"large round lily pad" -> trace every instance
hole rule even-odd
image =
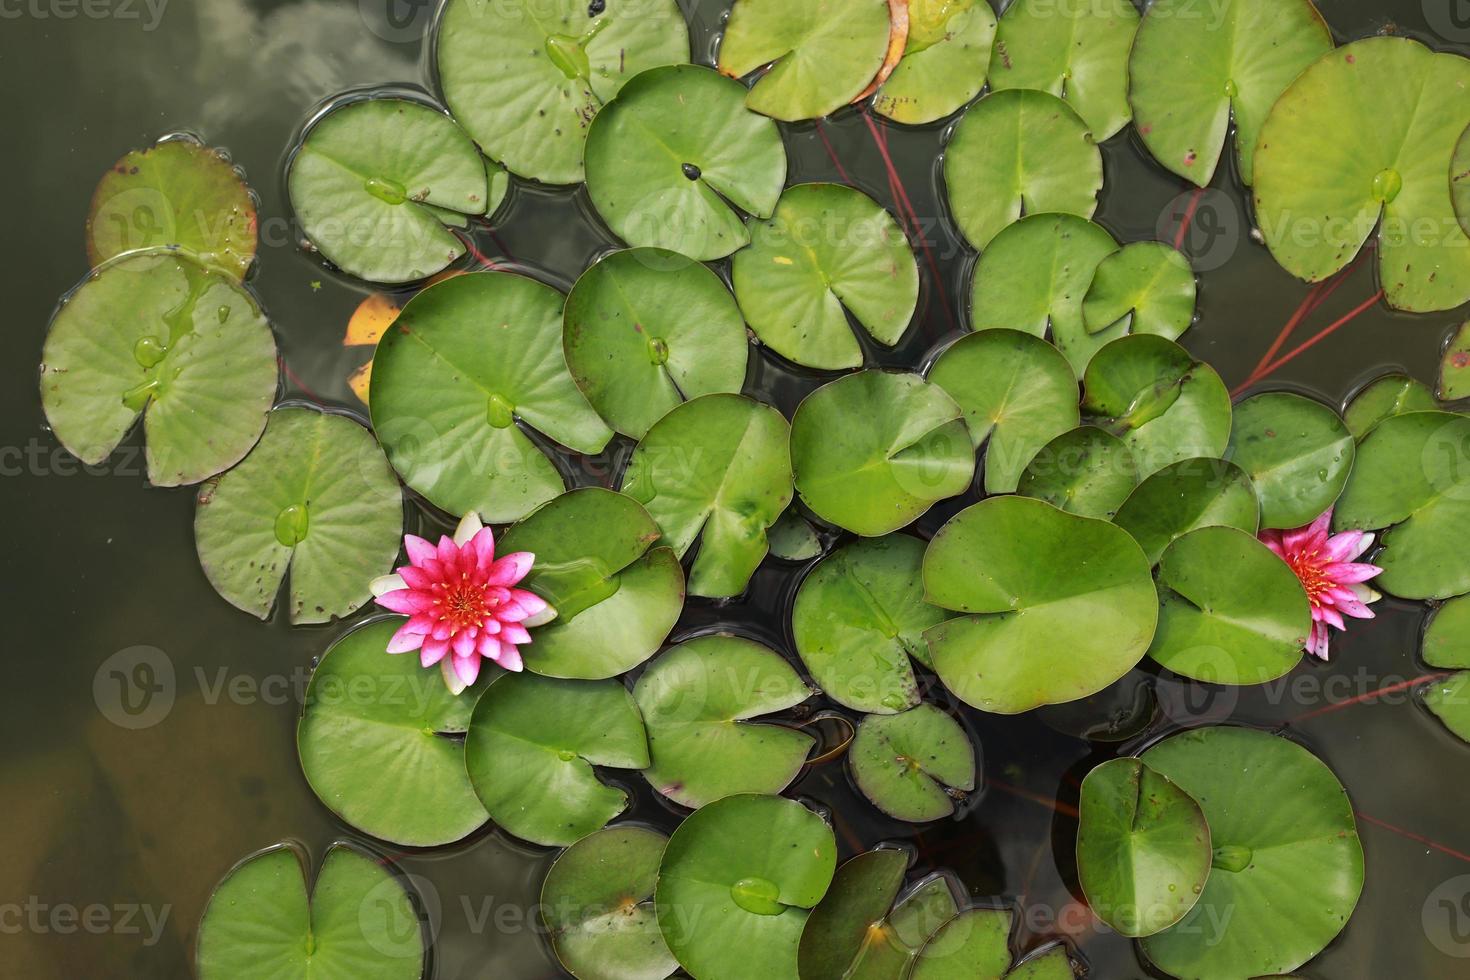
[[[975,789],[976,753],[970,737],[953,717],[932,704],[924,703],[895,715],[868,714],[861,722],[847,756],[857,788],[881,811],[894,819],[917,823],[941,819],[954,813],[955,797],[951,791],[962,794]]]
[[[557,290],[524,276],[498,272],[481,272],[447,278],[415,295],[380,339],[373,361],[370,403],[374,427],[392,465],[408,485],[453,515],[475,510],[490,523],[517,520],[563,491],[563,476],[541,448],[521,428],[527,426],[579,453],[599,452],[613,436],[572,380],[561,345],[562,296]]]
[[[923,514],[935,502],[962,493],[972,483],[976,459],[960,407],[938,387],[915,375],[871,370],[848,375],[818,389],[803,400],[792,420],[791,449],[796,488],[805,504],[821,518],[864,536],[879,536],[901,528]]]
[[[584,142],[591,120],[631,77],[648,68],[689,61],[689,36],[683,13],[672,0],[651,0],[630,5],[557,0],[529,6],[486,0],[449,0],[437,24],[436,48],[438,73],[447,105],[485,151],[518,175],[554,184],[576,183],[582,179]]]
[[[403,526],[402,496],[397,480],[372,435],[352,418],[305,408],[288,407],[272,412],[261,440],[240,465],[203,485],[197,498],[194,533],[201,565],[214,588],[231,604],[262,619],[268,617],[290,568],[289,612],[293,624],[319,623],[352,613],[371,598],[370,579],[387,572],[399,550]]]
[[[1145,751],[1141,760],[1199,802],[1208,822],[1214,850],[1213,868],[1197,904],[1176,926],[1143,940],[1143,951],[1151,962],[1173,976],[1254,977],[1289,973],[1318,954],[1345,926],[1357,902],[1364,880],[1364,859],[1350,800],[1333,773],[1307,750],[1283,738],[1245,728],[1201,728],[1174,736]]]
[[[701,261],[725,257],[751,240],[739,210],[762,219],[773,214],[786,177],[786,154],[776,123],[745,108],[746,87],[705,67],[668,66],[647,71],[634,78],[596,117],[587,135],[587,192],[595,208],[614,233],[631,245],[662,246]]]
[[[658,922],[671,951],[690,974],[703,980],[746,980],[751,977],[797,980],[798,946],[809,912],[822,899],[834,875],[837,848],[831,828],[817,814],[798,803],[773,796],[741,795],[720,800],[698,810],[681,824],[669,840],[659,872],[655,895]]]
[[[926,633],[937,672],[951,690],[965,702],[986,711],[1009,714],[1086,697],[1115,682],[1140,661],[1152,640],[1159,609],[1148,560],[1126,531],[1106,522],[1067,514],[1046,503],[1022,497],[993,497],[963,510],[937,533],[924,558],[924,578],[929,601],[966,615],[936,625]]]
[[[1260,525],[1264,528],[1293,528],[1306,525],[1329,508],[1343,491],[1355,459],[1355,441],[1337,413],[1319,402],[1287,392],[1271,392],[1247,398],[1236,406],[1227,457],[1248,474],[1261,501]]]
[[[871,103],[874,112],[900,123],[915,125],[931,122],[949,115],[974,98],[984,86],[991,62],[997,17],[986,0],[911,0],[907,4],[909,29],[902,58],[886,81],[877,90]]]
[[[744,321],[731,292],[710,269],[677,253],[655,248],[635,248],[615,252],[599,260],[581,276],[567,297],[563,322],[563,344],[571,375],[598,413],[617,431],[641,439],[655,422],[686,399],[717,392],[739,392],[746,377],[748,346]]]
[[[1083,302],[1083,320],[1088,333],[1096,333],[1113,326],[1126,317],[1126,329],[1132,334],[1154,334],[1174,341],[1192,325],[1196,309],[1197,283],[1188,259],[1176,249],[1164,243],[1146,241],[1128,244],[1105,258],[1097,267]]]
[[[839,867],[826,894],[809,916],[802,934],[798,954],[799,973],[802,980],[844,980],[871,975],[863,969],[872,966],[869,953],[884,940],[882,928],[902,884],[909,862],[909,855],[898,848],[880,848],[855,855]]]
[[[1130,533],[1140,545],[1151,562],[1157,563],[1167,547],[1178,538],[1198,528],[1212,526],[1230,526],[1255,534],[1259,526],[1259,501],[1249,478],[1237,465],[1221,459],[1200,458],[1181,461],[1163,468],[1142,482],[1118,510],[1114,521]]]
[[[191,485],[228,468],[244,457],[262,433],[277,387],[276,347],[268,322],[253,297],[228,275],[208,270],[181,254],[167,251],[128,254],[95,271],[67,299],[52,318],[42,353],[40,392],[47,420],[60,443],[87,465],[103,462],[143,414],[149,482],[161,486]]]
[[[1138,466],[1128,446],[1116,436],[1092,425],[1084,425],[1054,438],[1037,452],[1018,479],[1016,493],[1043,500],[1068,513],[1111,520],[1139,482]]]
[[[700,807],[718,799],[743,793],[778,793],[794,779],[804,765],[815,740],[807,734],[776,724],[746,724],[746,720],[795,707],[813,694],[784,658],[763,645],[729,634],[705,635],[675,646],[656,659],[639,678],[633,693],[647,726],[652,763],[643,774],[658,792],[684,806]]]
[[[1380,422],[1387,418],[1415,411],[1433,410],[1438,407],[1434,394],[1426,385],[1404,374],[1392,373],[1377,378],[1355,394],[1344,410],[1344,422],[1356,440],[1360,441]]]
[[[785,358],[805,366],[826,369],[859,367],[864,355],[848,316],[880,344],[891,347],[900,340],[913,318],[919,291],[918,269],[912,250],[893,216],[860,190],[838,184],[808,183],[791,188],[782,195],[772,217],[750,223],[751,245],[734,254],[731,280],[742,311],[760,341]]]

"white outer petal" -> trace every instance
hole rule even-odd
[[[453,540],[456,545],[462,547],[470,541],[484,526],[480,517],[476,511],[469,511],[462,518],[453,536]]]
[[[1370,604],[1378,601],[1383,597],[1380,593],[1370,587],[1365,583],[1354,583],[1347,586],[1363,604]]]
[[[1372,532],[1368,532],[1364,534],[1359,546],[1353,555],[1348,558],[1347,561],[1354,562],[1370,549],[1373,545],[1376,539],[1376,535]]]
[[[452,653],[446,655],[440,662],[441,674],[448,689],[453,695],[458,696],[468,687],[452,666],[454,658]]]
[[[532,628],[544,625],[556,619],[558,614],[555,608],[549,605],[541,612],[529,617],[520,624],[527,628]]]
[[[389,592],[407,589],[407,584],[397,573],[374,578],[370,584],[371,592],[375,597],[379,597]]]

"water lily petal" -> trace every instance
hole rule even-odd
[[[484,526],[470,541],[468,547],[473,551],[475,559],[473,570],[478,574],[482,575],[487,572],[494,559],[495,540],[493,530]]]
[[[469,657],[475,650],[476,644],[474,635],[466,631],[461,631],[452,636],[452,645],[456,658],[462,658]]]
[[[432,658],[427,661],[431,664],[443,659],[450,649],[449,642],[445,639],[431,638],[424,640],[423,651],[423,657]]]
[[[1324,624],[1314,622],[1306,647],[1308,653],[1324,661],[1329,660],[1329,633]]]
[[[413,615],[424,611],[432,606],[432,599],[423,593],[412,590],[403,589],[386,593],[376,598],[376,602],[385,609],[407,615]]]
[[[1320,607],[1322,612],[1321,621],[1327,623],[1340,630],[1344,630],[1346,625],[1342,617],[1336,609],[1330,606],[1324,605]]]
[[[1286,559],[1286,553],[1282,541],[1282,537],[1279,531],[1273,529],[1260,532],[1258,536],[1259,540],[1268,547],[1271,551],[1284,560]]]
[[[503,668],[509,671],[516,672],[523,670],[523,660],[517,647],[513,644],[501,643],[500,655],[496,658],[496,662]]]
[[[440,661],[441,672],[447,687],[451,693],[457,696],[463,693],[467,686],[454,668],[453,658],[447,658]]]
[[[421,564],[427,559],[435,557],[436,551],[433,545],[428,541],[415,535],[409,534],[404,537],[405,550],[411,563],[416,565]]]
[[[442,646],[436,645],[431,649],[427,646],[421,649],[420,661],[422,666],[426,668],[430,667],[444,659],[448,650],[447,646]]]
[[[459,548],[449,536],[441,535],[436,552],[438,560],[447,568],[455,568],[459,555]]]
[[[457,656],[453,658],[454,669],[467,686],[473,684],[476,680],[480,671],[481,659],[478,654],[473,653],[463,657]]]
[[[1367,581],[1382,573],[1382,568],[1375,565],[1363,563],[1347,563],[1337,562],[1325,565],[1322,570],[1323,574],[1332,581],[1344,585]]]
[[[410,620],[398,628],[389,641],[386,647],[386,652],[390,654],[400,654],[420,648],[426,639],[423,633],[409,629],[413,622]]]
[[[438,581],[422,568],[410,565],[401,567],[398,571],[398,575],[407,587],[418,590],[428,590]]]
[[[1332,536],[1327,540],[1323,553],[1323,558],[1330,562],[1343,562],[1361,553],[1360,544],[1365,532],[1356,530],[1343,532]]]
[[[530,570],[534,562],[534,554],[527,552],[516,552],[505,556],[495,561],[488,572],[486,580],[488,584],[499,586],[511,586],[522,580]]]
[[[447,620],[441,619],[435,624],[432,635],[435,640],[448,641],[453,634],[453,627]]]
[[[461,548],[473,539],[484,526],[478,512],[470,511],[464,515],[459,523],[453,536],[453,542]]]
[[[425,612],[413,615],[403,627],[407,631],[424,635],[429,635],[432,631],[434,624],[438,621],[438,617],[432,612]]]
[[[531,634],[520,624],[514,623],[506,623],[498,637],[502,642],[516,644],[532,642]]]
[[[1370,604],[1378,601],[1383,597],[1380,593],[1365,584],[1359,583],[1352,583],[1348,587],[1360,601],[1366,604]]]
[[[370,589],[374,597],[378,597],[390,592],[401,590],[408,588],[406,581],[399,574],[390,574],[374,578],[370,583]]]
[[[556,619],[558,614],[555,608],[546,603],[544,610],[533,614],[521,622],[525,627],[532,628],[538,627],[551,622]]]

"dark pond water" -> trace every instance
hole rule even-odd
[[[286,836],[318,854],[346,831],[316,801],[298,772],[293,726],[310,665],[341,627],[302,629],[251,620],[218,599],[197,567],[191,532],[193,493],[147,488],[135,437],[106,464],[84,472],[46,432],[36,390],[36,363],[53,303],[87,271],[82,228],[94,182],[116,157],[167,132],[187,129],[229,149],[260,194],[263,244],[251,283],[272,317],[290,374],[284,394],[358,409],[343,380],[366,356],[340,347],[343,326],[364,292],[297,251],[280,175],[293,132],[319,101],[349,86],[425,83],[419,40],[433,3],[400,2],[394,27],[381,0],[5,0],[0,3],[0,58],[8,224],[0,248],[9,308],[0,389],[0,512],[6,516],[4,756],[0,756],[0,975],[7,977],[187,977],[195,924],[214,882],[241,856]],[[1359,814],[1368,865],[1367,888],[1349,929],[1302,973],[1312,978],[1466,977],[1470,953],[1470,748],[1456,741],[1403,690],[1343,707],[1350,700],[1427,673],[1415,656],[1424,608],[1385,601],[1376,620],[1335,641],[1332,665],[1305,664],[1284,682],[1238,693],[1175,683],[1140,670],[1092,704],[1010,719],[965,714],[982,750],[986,785],[955,820],[918,828],[882,819],[853,792],[841,762],[812,768],[793,791],[832,810],[845,854],[881,840],[911,840],[920,871],[952,868],[978,902],[1011,902],[1025,908],[1024,947],[1067,936],[1097,978],[1145,977],[1131,944],[1090,927],[1078,906],[1071,857],[1077,784],[1090,766],[1204,717],[1280,730],[1320,754],[1346,783]],[[459,846],[400,858],[429,899],[439,980],[559,977],[530,911],[551,855],[487,831]],[[1227,172],[1198,200],[1185,246],[1202,272],[1201,320],[1184,341],[1234,385],[1244,378],[1307,292],[1251,240],[1241,190]],[[926,241],[921,319],[901,348],[872,357],[879,364],[914,365],[960,328],[970,256],[944,220],[934,177],[943,128],[883,131]],[[1443,336],[1464,314],[1398,317],[1378,305],[1270,379],[1337,404],[1368,379],[1393,368],[1430,380]],[[613,240],[589,216],[581,193],[519,187],[478,247],[565,286]],[[1107,185],[1098,219],[1122,241],[1175,236],[1190,195],[1123,135],[1106,145]],[[887,205],[894,197],[866,120],[850,110],[823,125],[787,128],[793,180],[849,178]],[[1324,0],[1320,6],[1342,40],[1391,28],[1465,54],[1470,26],[1451,0]],[[790,651],[784,612],[801,568],[773,564],[760,572],[747,598],[721,606],[692,602],[682,630],[725,623]],[[819,379],[756,356],[750,384],[789,413]],[[1364,263],[1301,328],[1303,338],[1359,304],[1377,287]],[[153,648],[153,691],[123,688],[108,659],[136,646]],[[724,0],[685,0],[701,57],[711,51]],[[577,466],[580,482],[611,480],[615,451]],[[677,818],[641,790],[636,818],[668,826]],[[919,531],[930,533],[957,503],[928,516]]]

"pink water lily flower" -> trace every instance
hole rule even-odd
[[[1291,530],[1264,530],[1259,535],[1260,540],[1287,563],[1298,576],[1310,601],[1313,624],[1305,650],[1324,661],[1328,659],[1329,625],[1339,630],[1346,629],[1344,616],[1360,619],[1375,618],[1368,605],[1382,597],[1364,583],[1382,573],[1379,566],[1354,561],[1371,547],[1375,535],[1358,530],[1329,535],[1332,513],[1330,509],[1308,525]]]
[[[486,658],[513,672],[523,667],[518,645],[532,642],[528,629],[554,619],[556,613],[541,597],[515,586],[530,572],[535,556],[523,551],[496,558],[493,532],[472,511],[462,519],[452,539],[442,535],[437,546],[412,534],[403,538],[410,563],[371,582],[378,605],[410,617],[391,638],[386,651],[394,655],[418,649],[423,667],[439,664],[447,687],[456,695],[475,682]]]

